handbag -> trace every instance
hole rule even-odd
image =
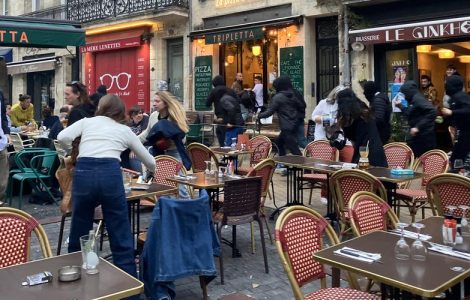
[[[161,138],[157,139],[153,146],[156,149],[161,151],[165,151],[165,150],[169,149],[170,145],[170,141],[168,138],[164,137],[159,137]]]
[[[81,137],[76,137],[72,143],[72,148],[70,154],[71,163],[74,167],[76,164],[79,153],[79,146],[81,141]]]

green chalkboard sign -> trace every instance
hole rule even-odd
[[[211,109],[205,105],[207,98],[212,88],[212,56],[197,56],[195,59],[194,82],[195,108],[196,111],[206,111]]]
[[[304,69],[303,50],[303,46],[299,46],[295,47],[281,48],[280,51],[280,75],[285,75],[289,76],[295,89],[304,94]]]

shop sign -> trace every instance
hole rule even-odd
[[[120,49],[124,48],[135,47],[139,47],[141,44],[141,38],[139,37],[133,37],[131,38],[113,41],[110,41],[99,43],[88,44],[80,47],[80,53],[94,52],[107,51]]]
[[[206,107],[206,101],[212,88],[212,56],[197,56],[195,59],[194,80],[195,110],[199,111],[210,110],[211,108]]]
[[[257,27],[253,28],[249,28],[230,31],[208,34],[205,35],[205,44],[228,43],[237,42],[247,40],[253,40],[262,39],[264,36],[264,32],[262,27]]]
[[[215,7],[218,8],[224,8],[238,6],[242,6],[250,4],[258,0],[216,0],[215,3]]]
[[[303,96],[304,92],[304,71],[303,50],[303,46],[299,46],[295,47],[281,48],[280,51],[280,75],[284,75],[288,76],[291,80],[293,87],[299,91]]]
[[[356,30],[350,31],[350,42],[359,42],[365,44],[372,44],[387,43],[407,41],[419,41],[431,39],[446,38],[451,37],[466,36],[470,36],[470,17],[465,18],[451,19],[432,22],[407,24],[395,26],[382,27],[362,30]]]

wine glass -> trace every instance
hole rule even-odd
[[[455,159],[453,164],[453,168],[455,172],[460,173],[461,170],[464,169],[464,164],[463,159]]]
[[[467,211],[470,207],[466,205],[459,205],[459,207],[462,211],[461,227],[462,235],[463,236],[470,236],[470,233],[468,225],[469,225],[466,215],[467,215]]]
[[[206,175],[210,175],[211,171],[211,161],[209,160],[204,162],[206,163],[205,175],[206,173]]]
[[[414,223],[411,225],[417,229],[418,238],[413,242],[413,243],[411,247],[411,253],[412,259],[420,261],[425,261],[426,259],[427,254],[427,250],[420,238],[420,233],[421,229],[425,227],[425,225],[421,223]]]
[[[401,236],[395,246],[395,258],[401,260],[409,260],[410,256],[410,248],[408,244],[404,238],[404,228],[408,226],[408,224],[404,223],[397,223],[397,227],[401,229]]]

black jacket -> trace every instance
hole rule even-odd
[[[370,104],[370,108],[375,118],[376,125],[379,129],[379,133],[382,144],[386,144],[390,138],[391,132],[391,126],[390,122],[392,110],[391,102],[386,94],[382,92],[378,93],[380,94],[375,95],[369,100]]]
[[[367,123],[363,118],[359,118],[355,120],[350,126],[343,128],[346,137],[353,142],[354,148],[354,153],[352,161],[354,163],[358,163],[360,157],[359,148],[361,146],[369,146],[369,154],[368,156],[370,165],[373,166],[384,167],[388,167],[386,157],[383,149],[383,145],[381,141],[378,128],[374,119],[370,119]]]
[[[220,116],[223,120],[223,124],[230,124],[232,125],[243,126],[244,122],[241,113],[240,103],[237,96],[233,90],[228,89],[226,93],[221,97],[220,102],[220,110],[221,114]]]
[[[452,113],[452,122],[459,130],[464,131],[470,132],[470,95],[462,91],[463,87],[463,79],[459,76],[454,75],[447,78],[446,83],[446,94],[451,97],[449,102]]]
[[[226,93],[228,89],[225,85],[225,81],[221,75],[218,75],[213,78],[212,83],[214,87],[211,91],[206,101],[206,106],[211,107],[213,103],[214,105],[214,112],[217,117],[218,118],[222,118],[223,113],[222,109],[220,105],[220,101],[224,94]]]
[[[6,105],[4,96],[2,91],[0,91],[0,103],[1,121],[1,127],[5,135],[6,134],[10,134],[10,130],[8,126],[8,121],[6,115]]]
[[[84,118],[94,117],[95,113],[96,107],[91,103],[88,104],[83,104],[73,108],[70,113],[68,117],[68,121],[67,125],[69,126],[78,121]]]

